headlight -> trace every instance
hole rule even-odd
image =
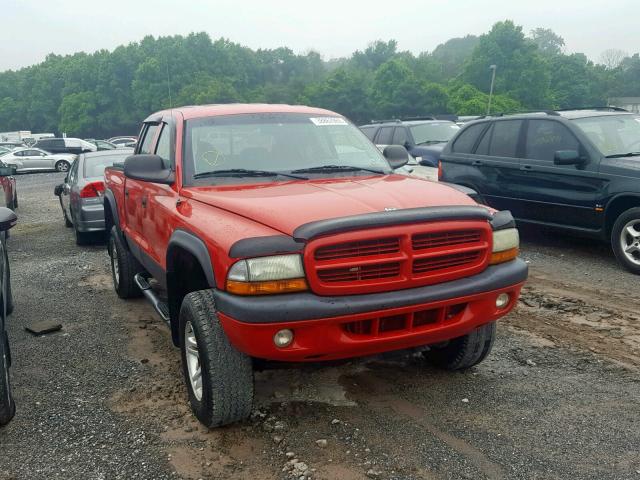
[[[242,260],[238,261],[230,268],[227,279],[227,292],[242,295],[256,295],[295,292],[308,289],[304,273],[301,256],[297,254],[291,255],[280,255]]]
[[[493,246],[490,264],[497,264],[506,262],[515,259],[519,252],[519,234],[517,228],[509,228],[507,229],[499,230],[493,232]]]

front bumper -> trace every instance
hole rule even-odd
[[[478,326],[496,320],[509,312],[515,305],[528,272],[527,264],[518,259],[504,264],[490,267],[478,275],[444,283],[411,289],[371,294],[334,297],[321,297],[311,293],[291,294],[266,297],[241,297],[215,290],[219,318],[228,337],[235,347],[253,357],[283,361],[307,361],[330,360],[369,355],[443,342],[466,334]],[[283,327],[294,331],[294,342],[286,348],[277,348],[273,342],[273,335]],[[499,310],[494,303],[499,293],[509,293],[511,300],[505,308]]]

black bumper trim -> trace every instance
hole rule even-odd
[[[213,290],[218,310],[236,320],[249,323],[265,323],[290,322],[340,316],[414,305],[463,297],[508,287],[525,281],[528,274],[528,266],[524,261],[517,259],[507,263],[489,267],[483,272],[474,276],[439,284],[409,289],[371,294],[329,297],[323,297],[310,293],[302,293],[255,297],[242,297],[218,290]]]

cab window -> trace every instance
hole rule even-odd
[[[159,136],[156,148],[155,154],[161,157],[165,168],[170,168],[172,165],[170,147],[170,128],[168,124],[163,124],[162,129]]]
[[[143,154],[148,154],[152,153],[151,149],[154,138],[158,128],[158,124],[148,124],[145,130],[142,142],[140,146],[138,153]]]

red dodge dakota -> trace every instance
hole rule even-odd
[[[431,363],[447,369],[465,369],[477,364],[489,354],[495,335],[495,321],[513,309],[527,275],[527,265],[518,257],[519,239],[512,216],[477,204],[464,188],[393,173],[408,162],[405,147],[390,145],[382,153],[345,117],[324,109],[284,105],[214,105],[176,108],[155,113],[144,121],[135,153],[122,164],[105,169],[105,214],[114,287],[121,299],[144,294],[171,329],[173,342],[181,348],[183,370],[191,406],[198,420],[211,428],[244,419],[252,412],[253,370],[256,361],[306,362],[343,359],[397,350],[417,350]]]

